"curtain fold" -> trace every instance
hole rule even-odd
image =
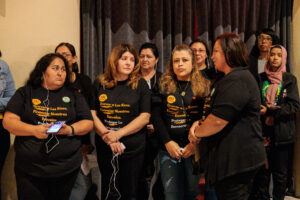
[[[239,34],[245,42],[250,53],[255,41],[255,33],[264,28],[272,28],[278,35],[282,43],[287,49],[289,53],[291,49],[291,27],[293,0],[213,0],[137,0],[81,0],[81,39],[82,71],[93,79],[99,74],[103,73],[108,56],[115,45],[122,43],[129,43],[134,45],[137,51],[143,42],[152,42],[156,44],[159,51],[160,59],[157,67],[159,71],[163,72],[167,65],[171,52],[175,45],[182,43],[189,44],[194,38],[202,38],[208,41],[210,47],[219,35],[226,32],[233,32]],[[288,60],[291,63],[289,55]]]

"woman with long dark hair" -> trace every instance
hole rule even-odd
[[[64,57],[60,55],[51,53],[44,56],[38,61],[25,86],[18,89],[7,105],[3,121],[3,126],[12,134],[16,135],[14,146],[16,151],[15,164],[15,168],[18,196],[19,200],[32,199],[36,200],[45,199],[57,199],[68,200],[82,161],[81,144],[80,136],[89,132],[93,127],[91,112],[83,96],[69,87],[69,71],[67,70],[68,64]],[[54,122],[61,122],[62,126],[59,131],[48,133],[48,129]]]

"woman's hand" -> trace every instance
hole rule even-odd
[[[267,107],[263,105],[260,105],[260,109],[261,107],[260,112],[261,115],[265,115],[267,111]]]
[[[188,144],[184,147],[184,148],[182,152],[182,156],[183,158],[187,158],[194,154],[195,152],[195,144],[190,143]]]
[[[124,148],[120,142],[116,142],[109,144],[109,145],[113,153],[118,153],[118,155],[122,155],[124,151]]]
[[[150,135],[154,132],[154,128],[153,124],[149,124],[147,125],[148,135]]]
[[[102,136],[103,141],[108,145],[112,144],[110,143],[114,143],[116,142],[121,138],[119,132],[117,131],[112,130],[108,130],[107,133]]]
[[[280,108],[280,106],[275,106],[268,102],[266,102],[267,109],[272,110],[276,110]]]
[[[56,134],[59,135],[71,135],[72,133],[72,129],[69,125],[63,124],[62,125],[62,126],[58,133]]]
[[[190,126],[189,134],[188,138],[191,143],[196,144],[200,142],[201,138],[197,137],[196,138],[195,131],[196,127],[199,126],[199,125],[201,122],[202,121],[198,122],[200,121],[195,121],[191,127]]]
[[[165,142],[165,146],[169,154],[172,158],[176,158],[176,159],[180,160],[182,156],[182,151],[181,153],[180,147],[176,142],[171,140],[172,141],[170,141],[166,143]]]
[[[50,128],[51,124],[46,124],[42,125],[36,125],[34,128],[33,132],[33,136],[34,136],[39,139],[45,139],[47,138],[49,134],[46,133],[46,131]]]

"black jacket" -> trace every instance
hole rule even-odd
[[[264,136],[270,136],[272,142],[276,145],[287,144],[295,142],[296,136],[296,112],[298,111],[300,103],[299,100],[299,96],[296,77],[290,73],[286,72],[284,74],[283,72],[282,89],[278,98],[277,104],[280,108],[274,111],[267,111],[266,115],[262,116],[263,132]],[[268,127],[265,123],[265,117],[269,115],[274,116],[274,127]],[[264,81],[268,80],[266,73],[260,73],[260,91],[262,91],[262,86]],[[261,102],[265,105],[265,102]]]

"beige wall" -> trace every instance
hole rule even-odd
[[[0,0],[0,48],[4,58],[9,64],[14,77],[17,87],[21,86],[27,78],[30,72],[33,68],[37,60],[43,55],[54,50],[55,47],[59,42],[64,41],[73,43],[78,53],[79,49],[79,34],[80,27],[79,18],[79,0]],[[294,6],[293,29],[293,54],[294,60],[293,64],[298,81],[298,88],[300,81],[300,56],[298,55],[300,51],[300,0],[294,0]],[[2,180],[3,198],[1,199],[7,200],[16,199],[14,183],[13,171],[13,153],[11,150],[4,169]],[[296,188],[296,192],[300,197],[300,159],[298,155],[300,155],[300,140],[299,138],[296,147],[295,160]],[[300,138],[300,116],[298,116],[298,130]]]
[[[53,51],[57,44],[63,41],[72,43],[79,53],[80,35],[80,17],[79,12],[80,6],[80,0],[0,0],[0,49],[2,52],[2,57],[9,65],[16,83],[17,88],[23,85],[25,81],[28,77],[30,72],[39,58],[45,54]],[[14,185],[13,164],[13,152],[11,147],[11,149],[2,174],[2,199],[7,200],[16,199],[16,189]]]
[[[295,0],[294,2],[293,19],[293,53],[292,51],[293,61],[294,73],[297,78],[298,82],[298,88],[300,88],[300,55],[299,57],[300,49],[300,28],[299,30],[300,24],[300,2],[299,0]],[[294,167],[295,183],[296,195],[300,197],[300,156],[299,158],[300,152],[300,110],[297,115],[297,137],[298,139],[295,145]]]

